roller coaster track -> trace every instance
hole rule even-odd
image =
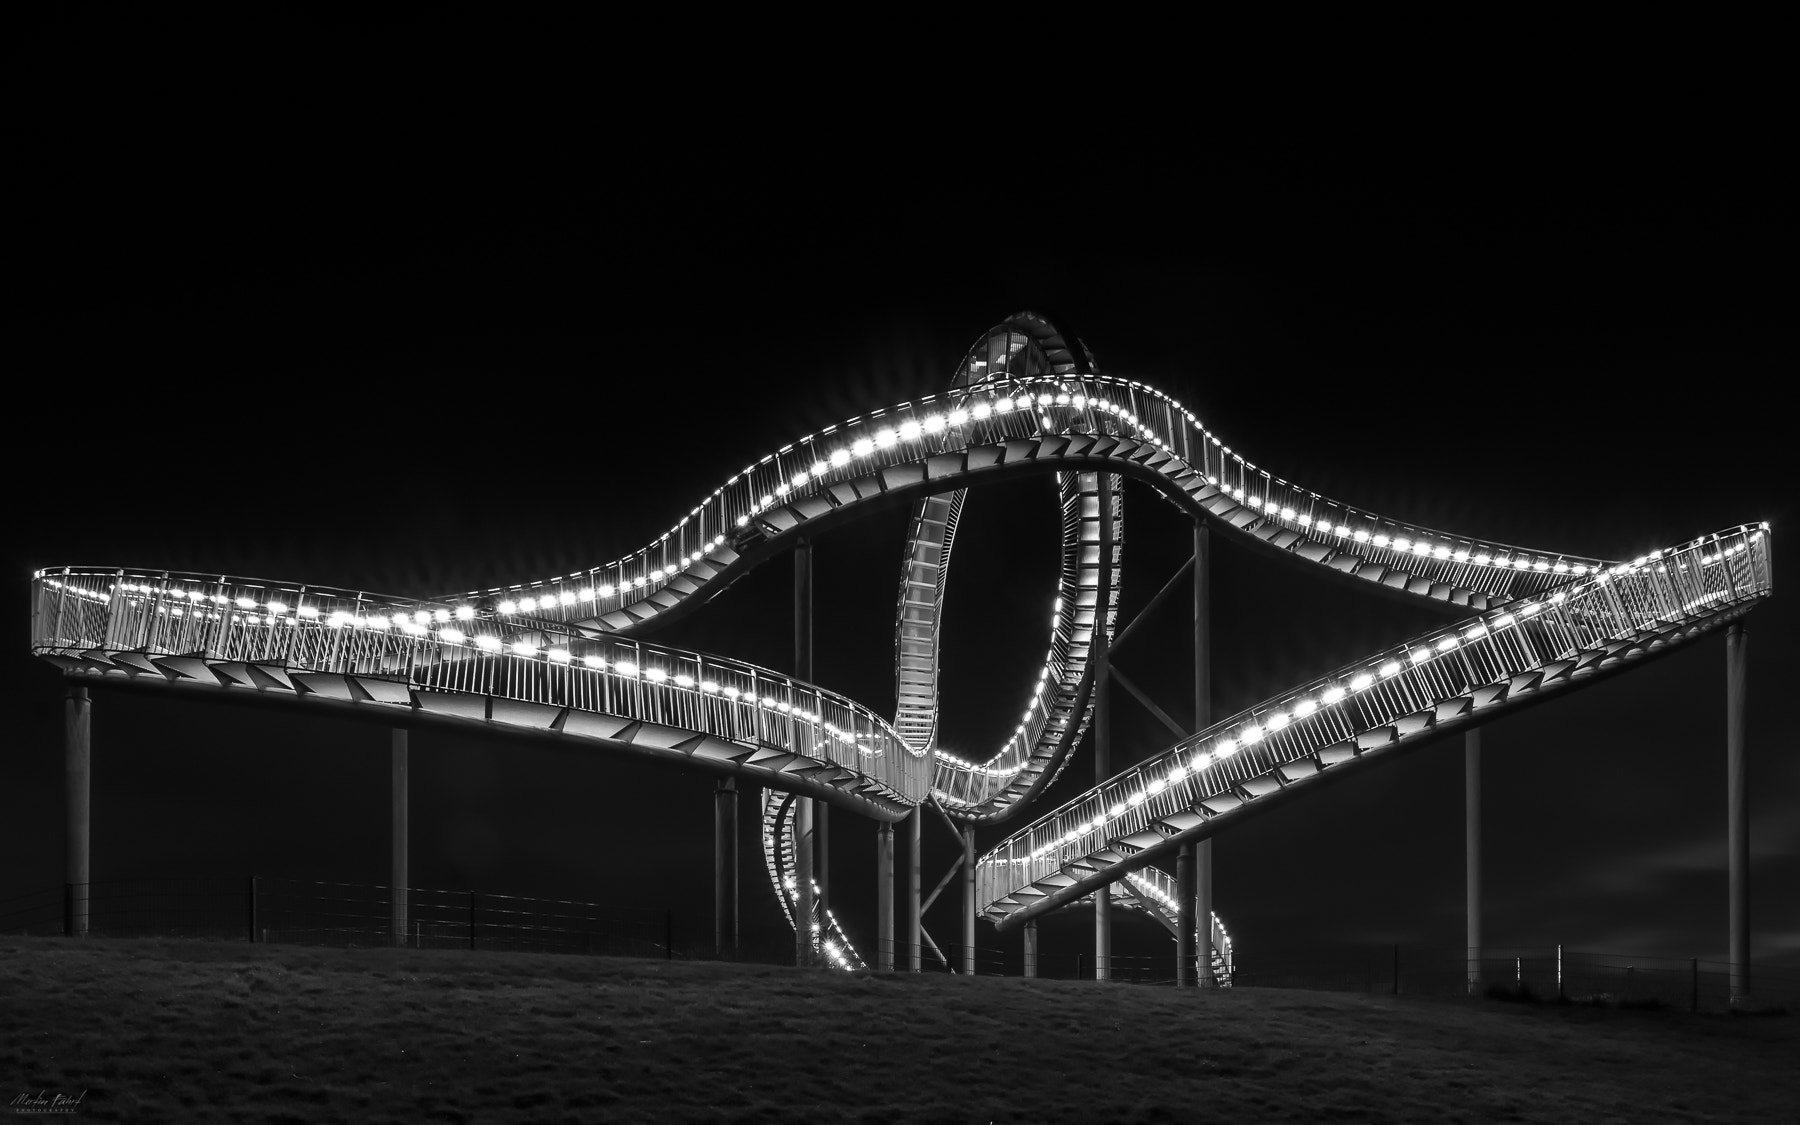
[[[948,392],[864,414],[790,443],[731,477],[650,545],[599,568],[506,587],[418,599],[232,576],[117,567],[60,567],[33,576],[32,650],[75,678],[342,709],[392,725],[454,724],[651,755],[748,777],[765,785],[764,846],[778,895],[792,922],[792,835],[779,810],[788,795],[808,796],[890,822],[929,799],[963,823],[1004,823],[1026,809],[1067,763],[1093,713],[1091,648],[1116,628],[1122,477],[1141,481],[1183,512],[1258,548],[1463,615],[1456,621],[1313,680],[1184,739],[1020,829],[976,862],[979,910],[1003,930],[1111,885],[1152,913],[1168,890],[1154,860],[1334,775],[1625,669],[1742,616],[1773,591],[1768,526],[1743,525],[1623,563],[1520,547],[1417,527],[1352,508],[1273,475],[1234,452],[1179,403],[1145,384],[1097,373],[1090,357],[1040,317],[1021,313],[989,331],[964,358]],[[646,643],[640,636],[699,607],[750,570],[808,537],[884,506],[910,504],[912,515],[896,612],[896,715],[892,722],[853,700],[763,667]],[[982,761],[955,757],[937,744],[938,638],[949,558],[966,488],[1046,472],[1058,478],[1063,516],[1062,564],[1041,671],[1008,740]],[[861,963],[833,918],[817,927],[837,964]]]

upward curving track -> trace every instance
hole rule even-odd
[[[675,759],[752,777],[769,787],[764,843],[785,909],[788,842],[778,814],[782,793],[812,796],[887,821],[930,799],[962,822],[1001,823],[1017,817],[1067,762],[1091,718],[1091,648],[1115,627],[1122,510],[1103,478],[1141,480],[1175,506],[1261,549],[1459,612],[1462,619],[1307,683],[1194,735],[1020,829],[977,863],[982,913],[1004,928],[1136,875],[1165,853],[1332,775],[1622,669],[1745,614],[1773,590],[1767,526],[1740,526],[1625,563],[1520,547],[1406,524],[1325,498],[1245,460],[1178,403],[1150,386],[1098,373],[1089,355],[1039,316],[1019,314],[986,333],[963,359],[947,393],[870,412],[790,443],[729,478],[650,545],[599,568],[496,589],[413,598],[224,576],[109,567],[65,567],[39,572],[34,579],[33,650],[75,677],[344,708],[385,722],[475,725]],[[896,503],[912,513],[897,604],[895,718],[770,669],[642,641],[806,536]],[[1040,675],[1009,738],[981,761],[953,757],[937,745],[938,638],[949,559],[966,488],[1041,473],[1058,477],[1063,516],[1062,566]],[[1114,498],[1113,520],[1100,519],[1103,495]]]

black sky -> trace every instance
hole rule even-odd
[[[25,654],[28,574],[58,563],[154,565],[417,594],[572,571],[634,550],[745,463],[821,425],[942,387],[965,346],[1009,312],[1035,308],[1082,336],[1107,370],[1167,389],[1260,465],[1350,504],[1449,531],[1614,558],[1788,510],[1794,182],[1756,121],[1603,113],[1371,129],[1352,122],[1217,144],[1202,112],[1149,121],[1130,101],[896,125],[895,95],[866,109],[788,75],[765,101],[750,69],[634,84],[559,42],[556,28],[510,29],[503,46],[445,20],[175,28],[114,14],[83,16],[21,36],[8,59],[6,322],[11,506],[8,704],[15,721],[0,760],[0,896],[61,882],[59,695],[55,671]],[[1489,940],[1718,957],[1725,949],[1723,655],[1717,639],[1487,728]],[[258,871],[375,882],[385,876],[385,735],[378,727],[105,695],[96,706],[94,877]],[[710,885],[710,779],[673,768],[425,732],[414,737],[415,883],[668,905],[702,925]],[[1247,951],[1461,943],[1460,759],[1446,744],[1247,823],[1218,843],[1218,905]],[[948,738],[983,755],[1035,670],[1056,531],[1049,484],[976,494],[958,543],[947,638]],[[1218,552],[1217,703],[1224,714],[1439,620],[1228,544]],[[1800,965],[1800,772],[1780,711],[1793,672],[1784,595],[1750,621],[1756,954]],[[890,512],[820,544],[820,680],[880,708],[891,707],[891,613],[903,524]],[[777,561],[659,639],[785,667],[788,568]],[[1127,602],[1140,605],[1183,558],[1180,519],[1136,490],[1127,517]],[[1188,710],[1180,626],[1172,621],[1120,658],[1178,716]],[[871,931],[870,829],[841,814],[837,896],[854,936]],[[1155,722],[1122,701],[1124,761],[1161,748]],[[745,919],[773,927],[774,903],[746,848]],[[613,865],[629,854],[649,869],[621,879]],[[1089,774],[1084,756],[1052,799]]]

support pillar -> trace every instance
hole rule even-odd
[[[1741,621],[1729,624],[1726,639],[1727,673],[1728,841],[1729,921],[1729,947],[1731,998],[1733,1005],[1749,1001],[1752,988],[1750,955],[1749,880],[1749,816],[1745,716],[1747,677],[1747,633]]]
[[[975,851],[973,827],[966,826],[961,829],[963,860],[961,875],[962,907],[962,971],[967,975],[973,975],[976,970],[975,944],[976,918]]]
[[[394,728],[391,732],[391,797],[390,886],[391,938],[396,946],[406,946],[409,929],[409,738],[406,729]]]
[[[65,707],[65,808],[66,812],[64,926],[66,937],[86,937],[89,930],[91,748],[90,744],[91,706],[87,686],[70,682],[66,684]]]
[[[1112,599],[1111,590],[1114,582],[1113,551],[1114,529],[1112,476],[1103,473],[1098,476],[1101,562],[1091,649],[1095,663],[1093,728],[1094,732],[1094,773],[1097,786],[1110,778],[1110,637],[1106,626]],[[1093,894],[1095,917],[1095,980],[1107,980],[1111,975],[1111,886],[1097,887]]]
[[[1195,847],[1191,842],[1181,846],[1178,853],[1176,874],[1177,922],[1176,983],[1178,987],[1189,987],[1196,984],[1196,966],[1195,955],[1197,932],[1194,886],[1194,865]]]
[[[877,971],[890,972],[895,970],[894,879],[894,827],[892,823],[882,822],[877,828]]]
[[[1472,995],[1479,995],[1481,986],[1482,958],[1481,901],[1481,731],[1476,727],[1465,733],[1465,819],[1467,990]]]
[[[909,971],[916,972],[922,971],[922,949],[921,892],[920,887],[922,806],[914,806],[906,818],[907,830],[909,838],[907,888],[907,954]]]
[[[1209,728],[1213,721],[1211,682],[1210,609],[1210,531],[1205,522],[1196,520],[1194,530],[1193,608],[1195,732]],[[1194,944],[1193,953],[1196,983],[1202,987],[1215,987],[1212,921],[1213,914],[1212,839],[1208,838],[1195,843],[1192,861],[1192,883],[1184,885],[1183,894],[1191,894],[1192,901]]]
[[[715,955],[721,959],[737,960],[739,951],[739,911],[737,803],[738,793],[734,777],[725,777],[718,782],[715,791]]]
[[[819,939],[812,928],[818,917],[814,887],[817,877],[815,866],[815,801],[806,797],[797,797],[794,804],[794,852],[796,875],[796,958],[799,965],[816,964]],[[813,679],[812,578],[812,542],[802,537],[794,552],[794,677],[810,683]]]
[[[1023,975],[1027,978],[1036,978],[1038,974],[1039,952],[1037,919],[1028,920],[1022,927],[1023,937]]]

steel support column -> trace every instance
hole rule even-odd
[[[890,972],[895,970],[894,883],[894,827],[892,823],[882,822],[877,828],[877,971]]]
[[[738,793],[734,778],[726,777],[718,781],[715,790],[715,954],[722,959],[737,960],[739,949],[739,915],[737,803]]]
[[[920,891],[922,806],[914,806],[905,819],[909,839],[907,887],[907,954],[909,971],[922,971],[922,916]]]
[[[65,808],[66,812],[64,922],[65,936],[85,938],[89,929],[91,747],[91,703],[86,685],[67,683],[65,699]]]
[[[390,892],[391,936],[394,945],[406,946],[409,930],[409,738],[406,729],[395,728],[391,732]]]
[[[975,873],[975,848],[973,827],[965,826],[961,831],[963,855],[961,888],[962,892],[962,957],[963,973],[973,975],[975,970],[976,896]]]
[[[1111,777],[1110,700],[1110,638],[1107,631],[1107,620],[1114,580],[1113,555],[1114,526],[1112,476],[1103,472],[1098,477],[1098,490],[1100,561],[1091,648],[1095,669],[1093,692],[1094,768],[1095,784],[1103,783]],[[1093,893],[1095,920],[1095,980],[1109,980],[1111,963],[1111,886],[1100,886]]]
[[[799,965],[811,965],[817,962],[818,937],[813,929],[817,911],[814,888],[816,877],[814,860],[816,843],[813,799],[800,797],[795,800],[794,831],[796,960]],[[795,677],[806,682],[813,681],[812,576],[812,545],[810,539],[802,538],[794,550],[794,625]]]
[[[1196,924],[1194,882],[1194,845],[1189,843],[1181,846],[1177,858],[1176,881],[1177,914],[1176,925],[1176,983],[1179,988],[1196,985],[1196,967],[1195,956],[1197,929]]]
[[[1210,532],[1205,522],[1196,520],[1194,530],[1193,580],[1193,616],[1195,732],[1208,728],[1213,720],[1211,681],[1210,610]],[[1193,912],[1194,927],[1183,929],[1194,934],[1193,956],[1197,983],[1202,987],[1214,987],[1212,918],[1213,914],[1212,838],[1195,843],[1192,861],[1192,882],[1182,885],[1181,894],[1191,897],[1191,903],[1184,900],[1183,907]]]
[[[1467,990],[1471,995],[1479,995],[1481,984],[1482,942],[1481,917],[1481,740],[1479,727],[1465,732],[1465,819]]]
[[[1038,940],[1038,927],[1036,919],[1028,920],[1021,928],[1023,932],[1023,975],[1027,978],[1036,978],[1038,974],[1039,953]]]
[[[1747,633],[1741,621],[1729,624],[1726,638],[1727,678],[1728,840],[1730,999],[1735,1004],[1749,1001],[1752,989],[1750,954],[1749,841],[1748,788],[1745,719],[1747,664]]]

